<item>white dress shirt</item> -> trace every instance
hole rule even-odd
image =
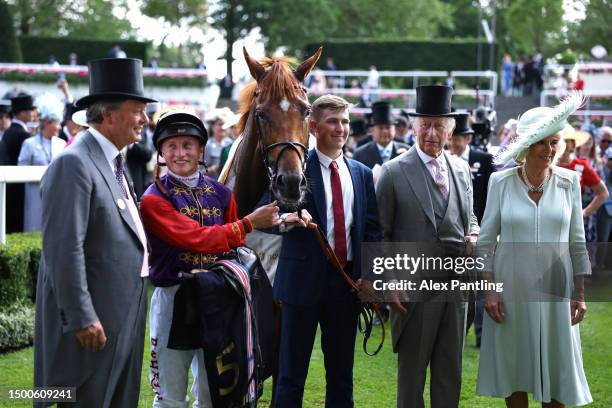
[[[135,202],[129,192],[128,196],[125,200],[126,203],[121,202],[122,199],[118,199],[117,204],[121,211],[125,210],[127,208],[138,232],[139,237],[144,248],[144,255],[140,275],[142,277],[147,277],[149,268],[148,261],[148,246],[145,231]],[[106,159],[109,164],[114,176],[115,172],[115,159],[120,152],[114,144],[98,131],[90,126],[89,131],[100,146]],[[123,181],[125,191],[131,192],[125,177],[125,172],[122,173],[124,174]]]
[[[351,229],[353,221],[354,193],[351,176],[346,163],[345,163],[343,154],[333,160],[321,152],[315,148],[320,164],[324,187],[326,208],[327,224],[327,240],[335,251],[334,226],[334,220],[331,185],[331,171],[330,166],[332,161],[337,162],[342,191],[347,249],[347,261],[351,261],[353,258],[351,235]]]

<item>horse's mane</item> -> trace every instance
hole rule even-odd
[[[266,57],[259,61],[262,66],[266,69],[266,74],[260,79],[259,88],[257,82],[253,80],[241,91],[239,98],[239,110],[242,115],[238,124],[240,134],[244,132],[250,111],[255,107],[257,96],[261,97],[263,101],[278,102],[284,97],[290,100],[295,99],[299,97],[299,84],[289,63],[294,60],[288,57],[280,57],[268,58]],[[261,94],[256,95],[257,88]]]

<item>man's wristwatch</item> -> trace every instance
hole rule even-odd
[[[279,226],[279,232],[283,233],[287,231],[287,227],[286,220],[290,213],[282,213],[279,218],[282,222]]]

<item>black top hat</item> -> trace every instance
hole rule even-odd
[[[205,127],[202,121],[195,114],[182,110],[171,110],[161,115],[157,123],[153,137],[153,142],[158,152],[163,141],[169,138],[177,136],[192,136],[200,139],[205,147],[208,139],[208,135]]]
[[[21,93],[11,99],[11,114],[19,113],[20,111],[36,109],[33,98],[30,94]]]
[[[474,130],[472,130],[469,124],[469,113],[465,112],[455,113],[455,122],[456,122],[454,131],[453,135],[466,135],[474,134]]]
[[[72,115],[76,112],[80,110],[76,105],[75,103],[70,102],[65,104],[64,115],[64,122],[68,120],[72,120]]]
[[[131,99],[141,101],[147,103],[157,101],[144,96],[144,91],[142,69],[142,61],[138,59],[122,58],[108,58],[89,62],[89,95],[78,100],[76,104],[78,108],[86,108],[94,102],[105,99],[115,99],[124,100]]]
[[[357,136],[355,137],[363,136],[367,134],[366,122],[362,119],[357,119],[357,120],[350,122],[350,136]]]
[[[392,112],[393,107],[389,102],[383,101],[379,101],[372,104],[372,125],[393,125],[394,123]]]
[[[0,112],[7,113],[9,113],[11,109],[11,101],[9,100],[0,100]]]
[[[417,99],[415,112],[410,112],[409,116],[422,116],[445,117],[453,117],[456,115],[451,110],[451,101],[453,89],[451,87],[435,85],[425,85],[416,87],[416,93]]]

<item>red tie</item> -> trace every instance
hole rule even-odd
[[[334,224],[335,253],[342,266],[345,266],[347,261],[347,250],[346,237],[345,222],[342,190],[340,178],[338,170],[338,164],[334,161],[332,161],[330,166],[331,172],[331,181],[332,201]]]

